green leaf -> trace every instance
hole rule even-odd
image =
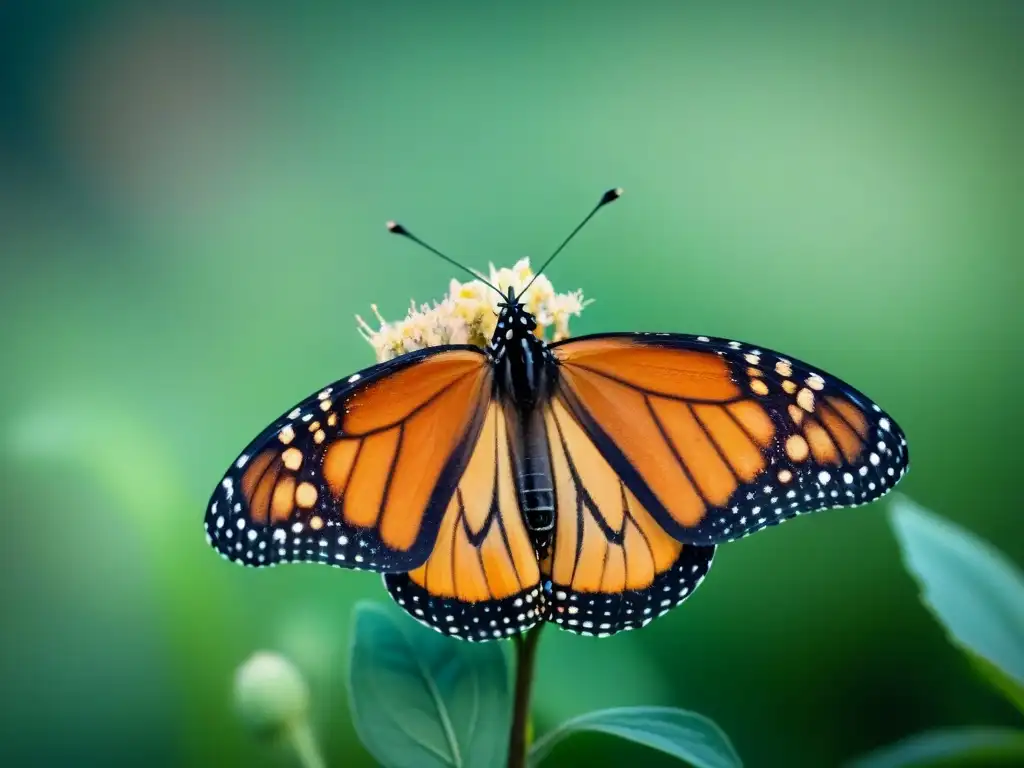
[[[1024,765],[1024,731],[1008,729],[978,727],[932,731],[910,737],[893,745],[882,748],[848,764],[847,768],[900,768],[912,766]]]
[[[576,733],[586,731],[605,733],[638,743],[678,758],[698,768],[732,768],[743,765],[727,736],[710,720],[696,713],[667,707],[629,707],[600,710],[569,720],[537,741],[530,752],[529,765],[537,767],[558,743]]]
[[[903,552],[904,562],[921,586],[923,601],[945,627],[954,642],[994,665],[1019,686],[1024,685],[1024,576],[1003,554],[968,531],[934,515],[901,495],[890,507],[890,519]]]
[[[998,667],[975,653],[965,650],[964,652],[979,675],[1007,697],[1020,712],[1024,714],[1024,687],[1017,682]]]
[[[354,611],[354,637],[349,669],[351,706],[355,727],[364,745],[378,762],[390,768],[431,768],[437,766],[467,767],[503,764],[506,758],[511,706],[506,660],[498,643],[471,643],[451,639],[425,628],[396,611],[371,603],[360,603]]]

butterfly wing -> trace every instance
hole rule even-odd
[[[680,543],[663,529],[622,480],[560,398],[555,398],[546,410],[546,423],[556,500],[555,533],[550,557],[540,566],[549,584],[549,619],[568,631],[600,637],[643,626],[683,602],[701,583],[710,567],[716,547]]]
[[[540,590],[538,563],[519,508],[513,478],[508,431],[502,405],[497,400],[490,403],[466,470],[447,506],[432,553],[424,564],[408,573],[386,574],[385,585],[398,604],[417,620],[441,632],[467,640],[479,641],[503,638],[527,629],[542,620],[546,602]]]
[[[492,369],[479,348],[449,346],[417,351],[361,371],[310,396],[273,423],[245,448],[217,487],[206,510],[205,525],[211,545],[225,557],[245,565],[260,567],[297,560],[382,572],[417,568],[427,559],[456,486],[483,425],[492,394]]]
[[[905,436],[893,419],[859,391],[828,373],[773,351],[723,339],[667,334],[610,334],[581,337],[552,345],[551,350],[560,365],[557,398],[573,415],[626,486],[660,526],[680,542],[714,544],[732,540],[803,513],[871,502],[888,492],[906,473],[909,456]]]

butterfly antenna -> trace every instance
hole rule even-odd
[[[601,208],[621,197],[624,191],[621,187],[606,191],[596,206],[590,212],[565,239],[537,271],[529,282],[520,294],[523,295],[528,290],[532,283],[550,264],[555,258],[573,238],[589,221]]]
[[[450,264],[464,271],[494,290],[504,297],[504,294],[495,286],[483,277],[467,267],[459,263],[431,246],[414,235],[401,225],[393,221],[389,221],[386,225],[390,232],[407,238],[439,257]]]

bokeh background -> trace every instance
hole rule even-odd
[[[595,221],[549,271],[557,291],[579,288],[594,299],[573,331],[662,330],[727,336],[786,351],[853,382],[894,414],[908,433],[913,467],[901,490],[1024,560],[1020,523],[1024,147],[1024,15],[1018,2],[785,4],[652,2],[580,4],[436,2],[235,3],[8,0],[0,4],[0,226],[2,594],[0,761],[8,765],[285,765],[289,755],[260,747],[239,725],[229,694],[234,670],[254,649],[276,649],[296,661],[314,688],[314,725],[331,765],[372,766],[351,726],[344,684],[351,609],[358,599],[387,600],[378,576],[310,566],[253,571],[226,564],[204,543],[203,506],[226,465],[256,432],[303,395],[373,360],[353,321],[375,301],[389,319],[444,294],[451,269],[383,231],[390,217],[478,268],[545,256],[610,185],[628,193]],[[594,641],[550,629],[541,646],[535,711],[538,731],[596,706],[664,703],[701,711],[725,728],[749,766],[829,766],[925,727],[1014,722],[1014,713],[974,677],[922,606],[903,568],[881,504],[820,514],[721,548],[709,580],[689,603],[642,631]],[[555,752],[551,765],[671,762],[600,737],[578,737]]]

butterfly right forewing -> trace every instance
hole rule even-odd
[[[899,482],[910,464],[905,436],[895,420],[860,392],[831,374],[776,352],[735,341],[698,336],[623,333],[578,337],[551,347],[559,365],[558,395],[623,481],[666,531],[681,542],[718,545],[799,515],[832,507],[858,506],[881,497]]]

